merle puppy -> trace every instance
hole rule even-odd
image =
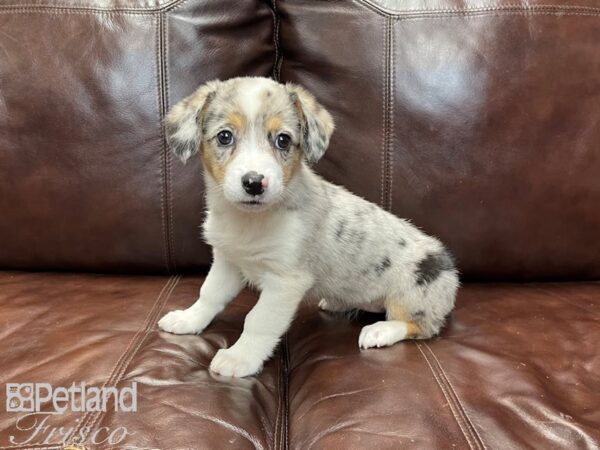
[[[196,302],[187,309],[169,312],[158,323],[162,330],[178,334],[200,333],[246,284],[251,284],[261,292],[258,302],[246,317],[243,332],[235,345],[217,352],[210,366],[211,371],[222,375],[242,377],[258,373],[290,325],[299,304],[305,298],[320,299],[320,307],[330,312],[357,309],[386,312],[386,320],[363,327],[358,342],[361,348],[388,346],[404,339],[426,339],[438,333],[453,306],[459,281],[452,259],[440,241],[421,232],[418,228],[315,174],[309,167],[324,155],[334,128],[330,114],[303,88],[290,84],[284,85],[265,78],[236,78],[209,82],[175,106],[167,116],[168,140],[173,152],[184,161],[197,153],[202,157],[206,189],[207,215],[204,225],[204,238],[213,248],[214,261]]]

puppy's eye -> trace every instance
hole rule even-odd
[[[223,146],[228,146],[232,144],[234,140],[233,134],[231,131],[227,130],[222,130],[220,131],[219,131],[216,137],[219,144]]]
[[[289,147],[291,143],[291,138],[288,134],[282,133],[278,135],[277,135],[275,139],[275,145],[277,149],[282,150],[287,150]]]

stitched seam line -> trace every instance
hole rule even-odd
[[[163,247],[163,257],[167,272],[170,270],[169,260],[169,255],[166,235],[165,196],[165,188],[166,190],[164,157],[165,151],[165,134],[163,125],[164,117],[162,103],[162,75],[161,77],[162,66],[160,60],[161,37],[160,25],[161,19],[159,15],[156,24],[156,44],[155,42],[156,66],[157,100],[157,104],[159,115],[160,144],[161,148],[160,159],[161,176],[160,197],[161,224],[163,237],[162,241]]]
[[[123,362],[131,348],[133,347],[137,337],[140,335],[141,331],[146,328],[153,311],[164,293],[173,283],[173,277],[170,277],[162,288],[150,310],[146,320],[143,325],[143,328],[140,328],[133,337],[127,346],[125,350],[117,360],[111,370],[108,379],[103,383],[102,388],[112,384],[119,367]],[[79,424],[75,427],[70,435],[70,439],[65,439],[66,442],[75,443],[76,439],[72,438],[79,433],[80,429],[87,424],[92,413],[93,412],[87,412],[83,417]],[[42,444],[45,445],[62,447],[63,443]],[[16,446],[0,447],[0,449],[17,448]],[[30,445],[29,447],[34,447]]]
[[[487,448],[480,435],[470,418],[460,399],[448,377],[441,363],[431,348],[427,343],[422,343],[427,349],[434,359],[439,369],[442,376],[454,397],[458,406],[465,418],[467,424],[477,439],[478,444],[484,449],[487,450]]]
[[[273,37],[275,52],[275,59],[273,68],[272,72],[272,76],[276,81],[280,81],[281,71],[281,66],[283,58],[280,45],[280,38],[279,34],[280,28],[280,19],[277,8],[276,0],[271,0],[269,3],[271,7],[271,11],[273,16]]]
[[[388,104],[387,98],[389,89],[388,86],[389,81],[388,78],[389,73],[388,66],[389,62],[388,53],[388,44],[389,30],[391,21],[388,18],[385,23],[384,30],[383,57],[382,67],[383,73],[382,112],[382,138],[381,161],[381,174],[380,178],[381,186],[380,203],[382,208],[385,208],[385,197],[386,193],[385,186],[386,169],[385,171],[386,160],[387,144],[388,140],[387,135],[388,131],[387,124],[387,102]]]
[[[572,16],[597,17],[600,16],[600,11],[580,12],[573,12],[569,10],[564,10],[553,9],[545,11],[522,9],[515,9],[513,10],[471,11],[444,12],[432,14],[428,14],[399,17],[398,15],[380,14],[384,16],[391,16],[397,21],[419,19],[450,17],[466,17],[489,16],[518,15],[524,16],[539,15]],[[45,8],[37,6],[25,8],[15,7],[8,9],[3,9],[0,6],[0,14],[17,13],[30,13],[73,14],[122,15],[134,15],[143,16],[154,15],[158,12],[168,12],[180,7],[183,3],[161,10],[133,11],[123,10],[81,10],[66,8]],[[283,61],[283,56],[280,60],[280,65]]]
[[[467,425],[468,419],[462,415],[456,400],[452,396],[448,387],[444,382],[441,376],[440,371],[436,368],[434,363],[429,359],[423,350],[420,343],[415,344],[429,367],[432,374],[449,406],[453,416],[468,444],[471,450],[478,449],[480,450],[484,448],[479,444],[475,435]]]
[[[547,11],[566,12],[570,11],[583,12],[600,13],[600,8],[580,5],[555,5],[551,4],[545,5],[528,5],[516,4],[466,7],[467,8],[433,8],[411,9],[395,11],[381,6],[374,3],[370,0],[357,0],[364,6],[382,15],[391,16],[432,15],[461,13],[480,12],[512,11],[516,10],[521,11]]]
[[[115,378],[120,369],[134,345],[137,338],[146,327],[149,322],[149,318],[163,295],[173,284],[174,278],[170,277],[161,290],[150,311],[144,324],[144,328],[141,328],[134,336],[111,370],[111,374],[102,386],[103,387],[116,385]],[[78,426],[73,431],[71,435],[71,440],[68,440],[68,443],[77,444],[79,439],[73,437],[78,435],[80,430],[89,423],[93,415],[98,413],[91,412],[87,412],[82,419]],[[83,440],[88,437],[91,427],[85,435]]]
[[[394,139],[394,102],[395,90],[394,85],[395,81],[394,79],[395,75],[394,34],[393,23],[390,18],[390,27],[388,41],[389,51],[389,73],[388,77],[389,81],[388,104],[388,131],[387,158],[388,158],[387,165],[388,200],[388,210],[392,211],[393,178]]]
[[[168,161],[168,152],[167,148],[164,124],[165,112],[165,88],[163,57],[164,53],[163,48],[164,17],[161,13],[157,18],[156,43],[156,60],[157,80],[160,142],[161,156],[160,160],[161,168],[161,196],[160,200],[161,204],[161,216],[163,240],[163,255],[167,273],[171,273],[172,267],[170,236],[169,208]]]
[[[461,17],[465,18],[476,17],[489,17],[512,16],[522,16],[526,17],[531,16],[538,16],[542,15],[562,17],[575,16],[584,16],[595,17],[600,16],[600,12],[579,12],[557,11],[541,11],[519,10],[512,10],[506,11],[498,10],[500,11],[463,12],[434,14],[428,15],[419,15],[403,17],[392,17],[396,21],[423,20],[427,19],[444,18],[452,18]]]
[[[283,357],[280,353],[280,359],[277,371],[277,381],[278,397],[278,401],[276,415],[276,420],[274,428],[273,441],[273,449],[278,450],[279,448],[279,428],[280,416],[282,401],[283,392],[282,383],[282,375],[281,370],[283,363]]]
[[[154,8],[145,8],[141,7],[137,8],[126,7],[120,8],[109,8],[87,7],[83,5],[67,5],[63,4],[49,5],[4,5],[0,6],[0,10],[29,10],[33,9],[56,10],[68,10],[85,12],[110,13],[150,14],[170,10],[187,2],[189,0],[175,0],[160,7]]]
[[[284,364],[283,368],[284,380],[284,415],[283,417],[284,421],[283,423],[284,433],[283,450],[289,450],[289,372],[290,362],[289,355],[288,334],[286,333],[284,337],[283,344],[283,356]]]
[[[418,15],[429,14],[445,14],[479,12],[512,11],[544,11],[567,12],[571,11],[580,12],[588,12],[594,14],[600,14],[600,8],[578,5],[526,5],[518,4],[487,6],[476,6],[464,8],[443,8],[417,9],[398,11],[389,10],[375,4],[368,0],[359,0],[363,5],[376,12],[388,16]],[[189,0],[175,0],[157,8],[109,8],[87,7],[83,5],[66,5],[62,4],[50,5],[4,5],[0,6],[0,10],[58,9],[77,10],[85,12],[114,12],[146,14],[167,11],[180,7]]]
[[[161,301],[157,300],[155,311],[154,314],[149,314],[147,323],[136,346],[127,359],[122,365],[114,386],[117,386],[125,374],[128,367],[146,339],[155,328],[158,319],[164,307],[177,285],[181,278],[180,276],[176,276],[167,292],[163,295]],[[89,426],[88,435],[94,428],[105,414],[104,412],[97,412],[95,418]]]
[[[164,144],[165,148],[165,154],[167,161],[168,214],[169,236],[171,265],[173,272],[177,273],[177,267],[175,249],[173,218],[173,199],[172,176],[172,154],[166,142],[166,133],[163,131],[165,138]],[[168,23],[168,16],[163,14],[163,36],[162,40],[163,46],[163,56],[161,60],[163,63],[163,74],[164,82],[163,95],[164,113],[168,112],[170,105],[169,74],[168,70],[169,66]]]
[[[154,329],[157,319],[178,283],[181,277],[172,275],[163,287],[148,314],[143,327],[138,330],[130,342],[126,350],[121,356],[115,365],[109,378],[102,387],[116,387],[121,380],[125,373],[127,368],[145,340],[150,333]],[[83,443],[91,433],[94,427],[106,413],[98,410],[97,412],[87,413],[84,418],[74,430],[68,443],[69,444],[77,445]],[[88,432],[78,433],[85,425]],[[81,441],[79,437],[81,434],[83,435]]]

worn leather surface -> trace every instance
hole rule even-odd
[[[376,448],[457,449],[509,448],[596,449],[600,447],[600,358],[596,347],[600,336],[600,283],[465,285],[460,292],[457,307],[441,337],[428,341],[402,343],[387,349],[358,350],[357,338],[361,327],[381,317],[363,314],[356,322],[317,311],[314,306],[304,306],[273,359],[259,376],[245,379],[214,378],[206,369],[217,349],[231,345],[241,332],[244,317],[256,296],[245,291],[199,336],[177,336],[157,331],[156,320],[163,312],[189,305],[196,297],[201,277],[164,277],[34,274],[4,272],[0,274],[0,306],[2,313],[0,382],[48,382],[55,386],[69,386],[73,382],[122,387],[138,382],[138,412],[94,414],[66,413],[50,417],[49,426],[73,428],[78,420],[90,428],[88,438],[97,430],[126,427],[131,434],[118,448],[198,449],[229,448],[353,449]],[[10,435],[21,444],[32,432],[16,430],[16,421],[22,413],[7,413],[3,407],[0,413],[0,449],[8,447]],[[60,439],[51,439],[47,448],[61,448]],[[105,450],[105,445],[87,447]],[[5,389],[0,400],[5,405]]]
[[[202,190],[200,168],[196,160],[185,166],[172,160],[164,142],[161,122],[166,109],[209,79],[239,75],[270,75],[275,59],[272,12],[266,3],[255,1],[228,1],[208,2],[199,0],[152,2],[139,1],[19,2],[0,0],[0,248],[0,268],[94,271],[176,272],[181,269],[209,264],[210,254],[200,240],[198,227],[202,220]]]
[[[66,429],[71,443],[81,430],[87,449],[362,449],[366,448],[465,449],[600,449],[600,283],[576,281],[600,276],[600,152],[599,4],[597,0],[513,3],[506,1],[394,0],[275,1],[276,17],[264,1],[136,0],[0,0],[0,269],[181,273],[208,265],[211,256],[197,235],[202,216],[202,185],[198,159],[184,166],[169,157],[160,124],[166,110],[205,80],[243,74],[270,75],[304,84],[334,113],[338,126],[330,149],[317,171],[442,238],[454,251],[465,280],[571,280],[567,283],[465,284],[460,291],[456,309],[441,336],[430,341],[403,343],[388,349],[362,351],[356,346],[360,327],[381,317],[366,314],[351,322],[304,305],[277,352],[259,376],[241,380],[214,378],[206,369],[216,351],[235,342],[256,295],[244,291],[201,336],[176,336],[156,331],[156,320],[166,311],[192,304],[202,281],[202,276],[166,277],[0,272],[0,382],[48,382],[58,387],[83,382],[96,386],[123,387],[138,382],[138,413],[64,414],[50,417],[49,427]],[[32,433],[17,427],[18,414],[5,412],[6,390],[0,388],[0,450],[63,449],[61,433],[28,440]],[[124,426],[132,433],[119,447],[89,444],[92,433]]]
[[[232,448],[266,448],[271,446],[279,409],[280,364],[277,358],[267,364],[264,371],[256,378],[245,380],[214,379],[206,370],[217,349],[232,345],[239,335],[244,317],[254,299],[247,293],[229,306],[202,336],[176,336],[157,331],[156,320],[168,310],[187,307],[197,295],[201,281],[198,277],[182,278],[178,276],[160,278],[142,277],[0,273],[0,309],[2,313],[1,345],[2,366],[0,376],[2,387],[0,421],[0,448],[25,442],[33,436],[30,430],[18,431],[15,421],[25,413],[5,413],[5,383],[44,382],[68,387],[74,382],[97,386],[126,387],[138,382],[138,412],[78,413],[70,412],[52,416],[47,424],[51,427],[71,429],[77,425],[91,427],[83,442],[91,449],[106,448],[91,441],[94,431],[106,426],[112,431],[124,425],[131,434],[119,448],[131,447],[168,449],[219,448],[224,444]],[[47,442],[51,448],[63,448],[58,434]],[[37,434],[28,444],[44,442],[47,435]],[[98,442],[106,437],[106,433],[99,432]],[[28,428],[32,422],[23,422],[21,428]],[[77,428],[71,435],[80,436]]]
[[[359,350],[356,345],[361,326],[378,319],[371,314],[354,323],[346,323],[321,313],[308,312],[297,321],[288,338],[289,346],[290,449],[328,448],[511,449],[539,448],[550,449],[595,449],[600,447],[600,379],[597,375],[600,359],[595,342],[600,331],[600,283],[567,283],[563,284],[466,284],[460,291],[456,309],[441,337],[428,341],[404,343],[391,348],[371,351]]]
[[[318,169],[328,178],[400,215],[445,241],[457,257],[463,276],[471,279],[502,280],[598,279],[600,275],[600,241],[595,237],[600,226],[600,153],[597,146],[600,141],[600,79],[597,75],[600,58],[600,4],[596,1],[571,2],[445,1],[440,0],[382,1],[310,1],[282,0],[276,3],[280,15],[281,79],[303,83],[331,110],[338,124],[330,149]]]

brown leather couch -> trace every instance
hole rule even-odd
[[[594,0],[553,1],[463,0],[0,0],[0,269],[0,375],[3,406],[0,413],[0,450],[81,448],[96,449],[530,449],[599,449],[600,443],[600,283],[600,142],[600,1]],[[338,125],[329,150],[317,171],[443,239],[456,255],[463,280],[455,312],[439,339],[402,343],[387,349],[360,351],[356,343],[360,327],[375,318],[365,313],[352,322],[304,307],[261,375],[245,379],[214,378],[206,369],[217,349],[233,344],[256,294],[245,292],[200,336],[178,336],[157,332],[156,321],[164,312],[193,303],[211,257],[197,230],[203,216],[201,166],[197,157],[184,166],[170,156],[161,123],[167,109],[205,80],[253,74],[304,84],[332,112]],[[137,412],[75,412],[47,415],[46,428],[37,430],[48,404],[37,418],[6,411],[6,384],[27,382],[69,386],[74,382],[107,387],[138,386]],[[129,434],[120,442],[93,444],[123,426]]]

